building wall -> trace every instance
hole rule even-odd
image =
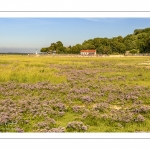
[[[80,52],[81,55],[96,55],[96,51],[95,53],[91,52],[93,53],[89,52]]]

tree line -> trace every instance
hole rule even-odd
[[[146,28],[144,29],[135,29],[133,33],[134,34],[129,34],[126,36],[125,37],[119,36],[111,38],[97,38],[86,40],[81,44],[77,44],[73,46],[71,46],[65,47],[61,41],[57,41],[56,43],[50,43],[52,44],[48,47],[44,47],[40,49],[41,52],[51,53],[64,54],[79,54],[82,49],[86,50],[87,49],[96,49],[98,54],[125,54],[126,51],[128,51],[131,53],[150,53],[150,28]]]

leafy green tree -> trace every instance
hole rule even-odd
[[[140,33],[137,37],[138,39],[136,43],[137,43],[137,47],[140,51],[140,53],[146,53],[148,50],[148,46],[150,34],[146,33]]]
[[[96,47],[94,48],[98,48],[101,44],[101,39],[99,38],[94,38],[93,41],[93,45]]]
[[[138,34],[142,32],[142,30],[140,29],[135,29],[133,34],[137,35]]]
[[[56,42],[57,48],[59,47],[63,47],[63,43],[60,41],[58,41]]]
[[[136,54],[140,51],[136,49],[135,49],[128,51],[132,54]]]
[[[46,48],[41,48],[41,50],[39,51],[44,52],[48,52],[48,47]]]
[[[80,44],[75,44],[77,45],[73,46],[71,50],[73,54],[79,54],[80,52],[81,49],[82,51],[82,45]]]
[[[123,43],[123,37],[122,36],[118,36],[118,38],[117,36],[118,42]]]
[[[89,45],[88,49],[95,49],[95,46],[93,45]]]
[[[133,49],[137,49],[137,43],[136,45],[137,41],[137,36],[133,35],[134,34],[131,34],[127,35],[124,39],[124,43],[126,47],[126,51],[129,51]]]
[[[148,39],[147,37],[147,45],[146,52],[149,53],[150,53],[150,35]]]
[[[57,53],[60,54],[66,53],[66,47],[61,46],[57,48]]]
[[[82,45],[82,49],[85,50],[89,49],[88,48],[88,45]]]
[[[103,45],[100,46],[96,49],[98,54],[111,54],[112,52],[111,47],[109,46],[101,46]]]

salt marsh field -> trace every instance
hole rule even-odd
[[[0,58],[0,132],[150,132],[150,56],[136,57],[63,57],[39,56],[39,57],[24,55],[1,55]]]

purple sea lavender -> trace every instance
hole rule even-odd
[[[145,118],[140,114],[135,118],[135,122],[141,122],[145,121]]]
[[[50,130],[48,131],[50,132],[54,132],[58,133],[61,132],[65,132],[65,128],[63,127],[59,127],[57,128],[53,128]]]
[[[68,130],[66,131],[75,131],[80,132],[87,131],[88,127],[87,129],[87,126],[84,125],[83,122],[73,121],[74,122],[69,122],[67,125],[66,129]]]
[[[93,100],[90,96],[86,95],[87,96],[83,96],[82,99],[84,102],[92,102]]]
[[[20,128],[16,128],[16,130],[15,128],[16,132],[24,132],[24,130]]]
[[[72,107],[73,112],[77,112],[76,113],[81,111],[81,107],[82,108],[84,107],[76,105],[74,106],[72,106]]]

